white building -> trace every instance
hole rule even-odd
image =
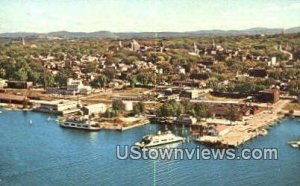
[[[131,101],[122,101],[122,102],[124,105],[125,111],[132,111],[133,109],[133,102]]]
[[[77,109],[77,107],[80,103],[78,101],[62,100],[55,100],[53,101],[43,101],[39,102],[40,106],[37,109],[37,110],[45,112],[52,112],[56,113],[63,112],[67,110],[70,110]]]
[[[277,66],[278,65],[276,57],[271,57],[270,61],[268,61],[268,66]]]
[[[86,106],[85,105],[82,109],[85,115],[97,114],[106,112],[107,108],[107,105],[103,103],[97,103],[99,104],[94,104]]]
[[[92,89],[90,86],[87,86],[83,85],[82,80],[75,80],[71,78],[69,78],[67,82],[67,93],[75,95],[76,94],[90,94]]]

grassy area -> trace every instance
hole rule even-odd
[[[211,100],[220,101],[241,101],[245,99],[240,98],[233,98],[219,97],[214,96],[209,93],[208,93],[204,95],[208,98],[207,99]]]

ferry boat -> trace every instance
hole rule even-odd
[[[96,124],[96,122],[90,121],[79,121],[71,120],[67,120],[61,123],[60,124],[61,127],[68,128],[80,129],[84,130],[97,131],[101,130],[101,127]]]
[[[158,131],[157,135],[148,135],[144,136],[142,140],[139,142],[135,143],[135,147],[136,146],[140,148],[148,148],[152,147],[159,146],[172,143],[181,142],[185,139],[184,138],[179,136],[174,135],[171,131],[168,131],[164,132]]]
[[[300,141],[290,141],[289,144],[294,148],[300,148]]]

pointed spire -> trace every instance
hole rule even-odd
[[[25,46],[26,45],[24,37],[22,37],[22,45]]]

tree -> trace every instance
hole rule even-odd
[[[55,84],[54,76],[49,72],[45,71],[39,78],[39,82],[46,87],[51,86]]]
[[[28,73],[26,69],[24,68],[20,68],[16,73],[16,78],[21,81],[27,81],[28,77]]]
[[[231,106],[227,112],[226,115],[226,119],[230,120],[232,123],[232,121],[236,121],[238,118],[237,113],[236,115],[236,111],[235,111],[233,106]]]
[[[134,75],[129,78],[130,86],[130,87],[134,88],[137,82],[138,82],[137,79],[136,75]]]
[[[120,111],[125,109],[124,106],[124,105],[121,100],[114,100],[112,103],[112,109],[116,111]]]
[[[91,86],[99,88],[105,87],[106,86],[108,82],[108,78],[104,75],[99,75],[98,77],[97,75],[93,81],[91,81]]]
[[[0,78],[4,78],[6,75],[6,70],[4,68],[0,68]]]
[[[59,72],[55,77],[55,82],[57,82],[59,86],[66,86],[68,77],[65,73],[61,72]]]
[[[134,105],[133,109],[133,113],[136,115],[137,115],[141,114],[145,112],[145,107],[143,102],[138,102],[138,103]]]
[[[200,117],[207,118],[211,116],[211,111],[209,105],[200,103],[196,103],[194,107],[195,107],[194,109],[196,113],[197,116]]]

